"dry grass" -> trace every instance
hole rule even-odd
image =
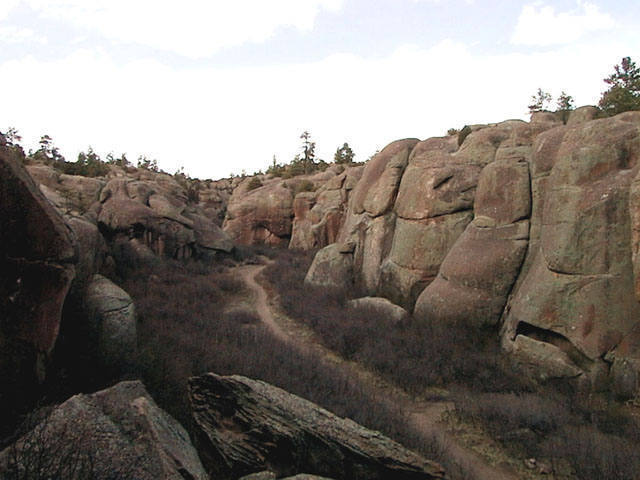
[[[275,256],[276,262],[267,268],[265,275],[279,293],[282,305],[287,314],[311,326],[319,335],[325,345],[345,357],[365,365],[414,395],[427,395],[433,386],[451,390],[458,417],[480,427],[500,443],[511,454],[519,458],[539,457],[548,459],[554,465],[567,464],[572,476],[587,479],[640,479],[640,426],[632,419],[620,413],[614,402],[597,410],[584,402],[579,392],[538,387],[513,373],[500,351],[496,332],[489,330],[475,330],[465,326],[452,325],[441,327],[409,320],[394,324],[381,312],[374,309],[358,310],[346,307],[347,293],[304,286],[304,277],[312,259],[311,255],[287,251]]]

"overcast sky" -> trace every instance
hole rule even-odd
[[[299,150],[301,131],[310,131],[320,157],[330,161],[337,147],[347,141],[362,161],[394,139],[409,137],[425,138],[443,135],[448,128],[515,118],[525,118],[530,97],[539,86],[557,96],[564,89],[580,104],[596,104],[605,86],[602,80],[624,56],[640,58],[640,0],[629,0],[180,0],[0,0],[0,131],[17,127],[27,148],[36,148],[40,135],[49,134],[68,160],[75,160],[78,152],[91,146],[100,154],[125,152],[131,161],[141,154],[157,159],[160,167],[173,174],[180,166],[193,177],[215,178],[267,168],[274,154],[280,162],[288,162]]]

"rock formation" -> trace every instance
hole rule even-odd
[[[637,276],[634,272],[635,212],[633,181],[640,170],[640,112],[629,112],[616,117],[560,127],[540,135],[536,141],[530,162],[533,188],[533,210],[529,254],[513,296],[505,312],[503,331],[504,348],[536,365],[540,375],[565,377],[583,375],[597,388],[604,388],[610,362],[624,358],[635,361],[640,354],[632,339],[640,326],[640,307],[635,287]],[[538,359],[543,348],[549,351],[545,361],[565,365],[563,369],[547,369]]]
[[[86,478],[99,479],[128,478],[145,479],[204,480],[208,478],[187,433],[179,423],[156,405],[139,381],[120,383],[110,388],[90,395],[80,394],[72,397],[57,407],[41,422],[17,441],[15,445],[0,452],[0,473],[8,474],[10,467],[21,473],[15,478]]]
[[[535,114],[530,123],[515,121],[472,126],[459,147],[455,136],[425,140],[404,140],[390,144],[366,165],[361,179],[353,191],[337,243],[319,251],[307,276],[307,283],[359,290],[363,296],[383,296],[406,308],[413,308],[416,320],[500,328],[504,348],[518,364],[540,381],[558,377],[573,378],[592,388],[612,388],[623,397],[639,393],[640,367],[639,227],[640,112],[630,112],[606,119],[596,119],[596,108],[584,107],[572,112],[565,125],[552,113]]]
[[[59,332],[63,305],[76,271],[75,267],[77,256],[75,235],[62,218],[44,197],[26,171],[6,149],[0,146],[0,256],[0,371],[2,380],[0,388],[0,406],[4,412],[12,411],[12,406],[26,402],[34,386],[45,378],[47,362],[55,344]]]
[[[208,256],[220,252],[230,252],[233,247],[232,242],[219,226],[226,211],[226,203],[236,182],[230,179],[213,182],[195,182],[191,185],[180,184],[181,177],[141,169],[129,168],[124,169],[111,164],[107,177],[92,178],[75,175],[61,174],[50,166],[40,163],[26,165],[29,172],[49,201],[67,218],[81,218],[99,227],[111,246],[113,254],[127,262],[140,262],[151,261],[157,256],[181,259],[193,256]]]
[[[223,228],[236,243],[248,245],[253,244],[261,244],[300,249],[308,249],[324,246],[335,241],[342,222],[345,206],[362,170],[359,166],[345,169],[337,164],[322,172],[306,175],[302,175],[287,179],[265,175],[245,178],[234,191],[229,200]]]
[[[341,227],[344,222],[344,217],[351,193],[355,187],[363,172],[364,166],[346,167],[344,172],[330,179],[314,192],[302,192],[295,196],[293,205],[294,215],[291,240],[288,247],[292,249],[310,250],[328,245],[336,242]]]
[[[84,297],[84,312],[87,320],[90,334],[88,338],[95,340],[95,344],[88,347],[95,353],[102,363],[109,366],[116,366],[128,363],[133,361],[137,347],[135,307],[129,294],[101,275],[95,274],[89,284]]]
[[[230,477],[235,478],[255,472],[271,470],[281,477],[302,472],[338,479],[422,479],[445,478],[441,467],[408,450],[377,432],[370,431],[348,419],[342,419],[305,400],[266,383],[238,376],[222,377],[211,373],[189,379],[189,392],[193,415],[198,427],[198,441],[204,464],[223,478]]]

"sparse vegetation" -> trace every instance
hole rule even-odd
[[[513,372],[500,351],[496,334],[490,330],[474,330],[467,326],[457,325],[438,326],[410,321],[393,324],[377,309],[355,309],[346,307],[347,293],[303,285],[304,277],[312,257],[308,254],[287,251],[279,254],[275,263],[267,268],[266,277],[280,296],[280,303],[288,315],[306,323],[316,331],[324,344],[344,357],[364,365],[416,396],[448,395],[455,403],[457,417],[484,430],[516,458],[539,458],[548,460],[555,471],[568,470],[568,478],[610,478],[633,479],[640,469],[640,425],[627,415],[615,415],[615,402],[596,410],[581,393],[572,391],[560,392],[551,387],[539,387]],[[613,453],[611,445],[616,445],[617,451]]]
[[[575,108],[574,104],[574,100],[572,96],[562,91],[560,95],[557,99],[556,109],[556,113],[559,113],[564,124],[566,124],[568,120],[571,111]]]
[[[536,94],[532,95],[528,108],[530,113],[546,111],[551,104],[552,98],[551,94],[538,87]]]
[[[299,193],[304,192],[312,192],[316,190],[316,187],[312,181],[308,180],[304,180],[293,183],[292,189],[294,197]]]
[[[314,352],[302,351],[278,339],[257,319],[256,314],[247,307],[230,306],[245,295],[242,282],[228,267],[218,266],[205,267],[198,263],[185,264],[169,262],[145,269],[125,272],[124,286],[135,300],[139,317],[139,374],[156,402],[190,430],[191,424],[186,395],[186,381],[190,376],[210,371],[225,375],[238,374],[264,380],[310,400],[338,414],[385,433],[411,447],[420,449],[430,456],[434,456],[433,445],[415,432],[398,406],[378,397],[347,370],[329,364]],[[249,247],[240,256],[243,262],[253,263],[259,254],[275,255],[274,250],[266,249],[255,252]]]
[[[251,191],[259,188],[263,186],[263,184],[259,177],[255,176],[249,180],[247,187],[247,191]]]

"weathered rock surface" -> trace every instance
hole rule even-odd
[[[227,207],[227,214],[223,226],[224,231],[238,244],[262,244],[286,247],[290,241],[293,217],[293,193],[281,179],[263,180],[263,186],[250,190],[249,185],[251,179],[247,178],[234,190]]]
[[[135,307],[129,294],[102,275],[96,274],[89,284],[85,294],[84,303],[86,318],[89,323],[90,339],[95,341],[94,347],[98,356],[103,363],[110,366],[117,366],[133,361],[137,347]]]
[[[338,165],[332,165],[324,171],[306,175],[302,175],[287,179],[263,175],[246,178],[240,182],[229,199],[223,228],[235,242],[242,244],[262,244],[287,247],[295,249],[308,249],[322,247],[335,241],[343,220],[344,211],[351,191],[354,187],[362,169],[358,167],[345,168]]]
[[[76,395],[55,408],[47,420],[41,423],[30,433],[18,440],[16,447],[25,457],[30,454],[39,459],[37,465],[33,456],[29,460],[31,468],[40,465],[40,472],[30,472],[40,478],[71,478],[70,471],[60,464],[78,468],[73,478],[111,479],[118,478],[192,480],[204,480],[208,478],[186,431],[178,422],[158,407],[140,382],[122,382],[108,389],[89,395]],[[10,447],[0,454],[0,465],[4,467],[11,456]]]
[[[194,256],[209,256],[221,252],[230,252],[233,248],[232,240],[220,229],[221,218],[226,211],[226,203],[237,181],[230,179],[215,182],[187,181],[183,177],[133,168],[123,169],[110,164],[107,176],[98,178],[61,174],[48,165],[34,163],[27,167],[40,189],[57,210],[69,218],[81,218],[99,226],[119,260],[132,263],[149,261],[158,256],[182,259]]]
[[[65,214],[82,215],[98,200],[100,192],[106,183],[104,179],[100,179],[59,173],[52,168],[42,164],[33,164],[26,167],[29,173],[45,195],[56,207],[60,212]]]
[[[406,167],[411,152],[417,143],[418,139],[406,139],[391,143],[369,161],[362,172],[362,176],[353,191],[346,215],[343,228],[337,240],[343,243],[350,242],[356,246],[354,253],[354,282],[364,295],[377,295],[380,281],[380,265],[389,252],[395,226],[395,215],[393,207],[403,173]]]
[[[407,319],[409,315],[407,311],[401,307],[392,303],[392,302],[385,298],[379,297],[364,297],[351,300],[347,303],[348,306],[355,309],[366,312],[370,312],[375,315],[385,317],[391,324],[400,322]]]
[[[349,244],[331,244],[318,252],[305,278],[305,284],[322,287],[326,287],[342,291],[346,291],[353,286],[353,250],[354,246]]]
[[[503,343],[508,351],[518,350],[520,359],[529,351],[531,359],[537,356],[535,349],[527,349],[518,337],[532,336],[557,346],[569,355],[568,365],[578,367],[586,381],[598,388],[604,358],[639,357],[640,350],[617,347],[625,345],[623,339],[633,337],[640,320],[640,306],[635,295],[633,261],[633,235],[635,210],[633,181],[640,167],[637,162],[640,152],[640,113],[631,112],[608,119],[579,123],[555,129],[539,136],[535,146],[531,164],[537,184],[533,198],[532,233],[535,226],[536,240],[531,242],[527,265],[506,312],[503,330]],[[569,368],[566,376],[574,376]]]
[[[640,114],[634,111],[598,121],[595,107],[583,107],[565,116],[544,111],[533,116],[531,122],[508,121],[492,125],[473,125],[459,148],[455,137],[395,142],[368,163],[352,195],[338,240],[355,245],[352,264],[353,280],[361,295],[383,296],[406,308],[414,307],[415,318],[424,321],[501,327],[504,348],[537,379],[574,378],[593,388],[606,388],[608,371],[613,390],[624,392],[637,391],[639,375],[629,373],[640,364],[640,170]],[[327,265],[341,263],[338,249],[322,249],[307,278],[328,278]],[[405,147],[406,159],[397,153]]]
[[[75,274],[75,265],[77,258],[75,236],[62,218],[45,198],[22,165],[4,147],[0,148],[0,373],[3,380],[0,386],[0,403],[5,412],[10,411],[10,405],[28,400],[31,385],[44,379],[46,362],[55,344],[59,331],[63,304]]]
[[[348,167],[343,173],[331,178],[315,192],[303,192],[296,195],[293,206],[294,212],[294,219],[292,227],[292,235],[289,248],[309,250],[326,246],[337,241],[338,235],[344,222],[344,217],[351,193],[355,187],[363,172],[364,166]]]
[[[419,295],[414,312],[418,318],[425,318],[432,322],[474,324],[478,326],[497,324],[512,287],[517,277],[527,249],[529,233],[530,195],[528,165],[521,149],[516,156],[496,160],[483,169],[479,179],[474,207],[475,218],[453,246],[442,263],[436,279]]]
[[[238,477],[253,472],[269,470],[281,476],[304,472],[339,479],[416,479],[445,478],[441,467],[408,450],[377,432],[370,431],[348,419],[342,419],[305,400],[263,382],[238,376],[222,377],[211,373],[189,379],[189,392],[193,415],[199,430],[198,438],[203,461],[212,474],[221,469],[220,476]]]

